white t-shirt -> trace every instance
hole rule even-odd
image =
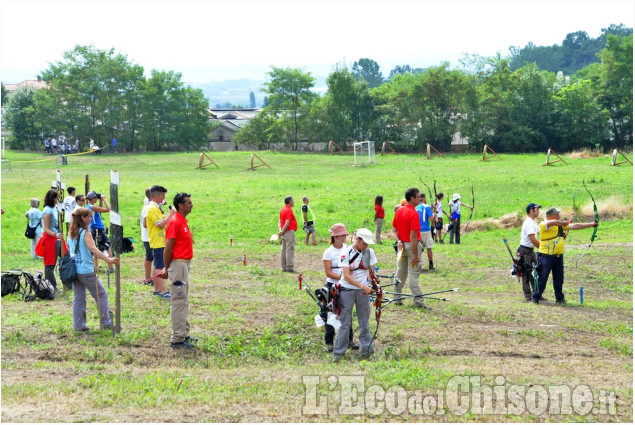
[[[437,200],[436,202],[435,200],[436,210],[436,218],[443,218],[443,206],[441,201]]]
[[[349,247],[345,243],[340,249],[336,248],[332,245],[324,251],[323,258],[324,261],[331,261],[331,270],[335,273],[341,275],[342,271],[341,266],[341,260],[342,256],[347,252]],[[334,279],[330,277],[327,277],[327,282],[334,283],[339,282],[339,279]]]
[[[364,283],[368,283],[368,269],[377,263],[377,259],[373,250],[374,249],[368,248],[362,252],[357,251],[353,247],[349,247],[348,250],[344,251],[340,263],[341,267],[349,267],[353,278],[359,282]],[[355,286],[345,281],[344,276],[340,281],[341,287],[352,289],[360,289]]]
[[[141,236],[142,242],[149,242],[148,229],[142,225],[145,217],[146,219],[148,207],[152,204],[148,203],[147,202],[142,209],[140,218]]]
[[[539,228],[538,224],[534,220],[529,217],[527,217],[524,222],[522,228],[521,232],[520,245],[531,249],[535,248],[528,235],[534,234],[536,237],[539,233]]]
[[[63,204],[63,208],[65,212],[65,222],[70,224],[72,216],[71,218],[71,216],[77,204],[75,197],[69,195],[64,199]]]

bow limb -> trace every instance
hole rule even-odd
[[[583,178],[583,185],[585,189],[589,194],[591,198],[593,203],[594,213],[594,222],[599,224],[599,215],[596,202],[593,196],[587,187]],[[590,242],[585,251],[580,256],[576,261],[576,268],[578,267],[578,263],[581,258],[589,251],[593,243],[597,236],[597,225],[593,230]]]
[[[472,205],[471,212],[464,230],[464,233],[468,232],[467,231],[468,226],[471,220],[473,214],[473,210],[475,206],[475,197],[474,195],[473,184],[471,188],[472,198]]]

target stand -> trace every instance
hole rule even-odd
[[[337,154],[345,153],[343,149],[336,143],[332,141],[330,141],[328,147],[329,153],[330,155]]]
[[[392,154],[397,155],[397,153],[391,146],[388,142],[383,142],[381,150],[381,156],[389,155]]]
[[[426,149],[426,156],[428,160],[432,159],[431,150],[434,150],[435,154],[436,152],[435,156],[439,156],[445,159],[445,156],[440,153],[435,147],[428,143]]]
[[[554,164],[558,162],[562,162],[566,165],[568,165],[564,159],[563,159],[551,148],[549,148],[547,152],[546,163],[541,166],[546,166]],[[550,157],[553,153],[558,159],[553,161],[550,161]]]
[[[267,168],[272,169],[268,164],[255,154],[253,152],[251,155],[251,162],[250,160],[251,167],[246,170],[250,170],[254,171],[256,168],[264,166],[269,167]],[[255,161],[256,159],[261,162],[260,163],[256,165]]]
[[[625,154],[619,151],[617,150],[619,149],[614,149],[612,156],[612,159],[611,166],[616,166],[622,164],[629,163],[632,165],[634,164],[627,158]],[[622,156],[622,158],[626,160],[625,161],[617,162],[617,160],[618,154]]]
[[[502,158],[490,147],[486,144],[485,143],[483,150],[483,158],[479,160],[479,162],[486,161],[495,157],[498,157],[502,162]],[[488,151],[489,151],[494,155],[488,155]]]
[[[219,167],[206,153],[202,152],[200,155],[199,160],[199,165],[194,169],[199,169],[212,165],[216,166],[216,168],[220,168]],[[207,162],[204,161],[208,160],[207,161]]]

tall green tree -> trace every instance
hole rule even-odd
[[[384,79],[379,66],[376,61],[368,58],[361,58],[352,65],[352,72],[356,79],[365,81],[370,89],[380,86],[384,81]]]
[[[6,109],[4,118],[7,126],[11,131],[10,144],[13,148],[20,149],[27,149],[36,150],[41,148],[42,138],[42,128],[36,117],[36,106],[34,96],[36,91],[31,87],[24,87],[15,91],[8,102],[7,106],[3,105]]]
[[[316,95],[311,90],[315,84],[315,79],[310,72],[306,72],[299,68],[280,68],[272,67],[272,70],[268,74],[271,80],[263,85],[262,91],[268,95],[269,104],[266,108],[277,115],[285,134],[288,134],[286,142],[292,143],[294,148],[297,148],[299,131],[306,118],[307,114],[301,115],[300,113],[311,101]]]
[[[255,108],[256,106],[256,101],[254,92],[250,92],[249,97],[250,95],[250,108]]]

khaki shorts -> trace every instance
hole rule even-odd
[[[430,231],[423,231],[425,232],[421,232],[421,240],[420,242],[423,248],[428,249],[432,248],[434,244],[434,241]]]

